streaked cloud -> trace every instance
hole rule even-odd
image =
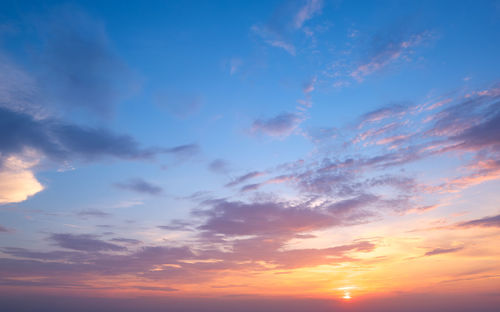
[[[303,25],[315,15],[319,14],[321,11],[323,7],[323,1],[321,0],[307,0],[304,5],[305,6],[301,7],[295,16],[293,20],[294,27],[298,29],[302,28]]]
[[[437,248],[429,251],[425,253],[425,256],[432,256],[436,255],[453,253],[457,252],[463,249],[463,247],[456,247],[454,248]]]
[[[461,223],[460,223],[456,226],[465,228],[470,227],[500,227],[500,215],[495,215],[497,216],[486,217],[479,219],[472,220]]]
[[[216,173],[227,173],[229,170],[229,166],[228,162],[222,159],[216,159],[209,163],[209,169]]]
[[[126,182],[119,183],[115,183],[114,185],[119,188],[126,190],[130,190],[135,192],[147,194],[152,195],[160,195],[163,191],[163,189],[159,186],[155,185],[140,178],[133,178]]]
[[[226,184],[226,187],[230,187],[235,186],[242,183],[246,181],[257,177],[262,176],[266,174],[265,172],[257,171],[253,171],[246,174],[239,176],[235,178],[230,182]]]
[[[37,119],[28,114],[9,110],[4,108],[0,108],[0,131],[4,133],[11,133],[11,136],[4,136],[0,141],[0,151],[3,157],[18,154],[27,149],[32,149],[54,160],[59,161],[80,159],[87,161],[95,160],[105,156],[126,159],[147,159],[161,152],[176,153],[186,152],[186,148],[177,147],[172,149],[148,148],[144,149],[140,147],[138,142],[130,136],[118,134],[103,128],[95,128],[73,124],[51,118]]]
[[[100,240],[96,236],[85,234],[80,234],[61,233],[57,234],[53,234],[49,237],[59,246],[63,248],[80,251],[94,252],[97,251],[121,251],[126,249],[124,247],[110,243]]]
[[[370,55],[368,60],[361,64],[350,73],[350,76],[359,81],[363,81],[364,77],[374,73],[397,61],[408,57],[411,52],[411,49],[421,44],[433,36],[431,32],[426,31],[420,33],[412,34],[398,40],[388,40],[385,42],[379,38],[377,38],[377,45],[378,45],[374,51],[373,55]]]
[[[78,212],[77,215],[83,217],[99,217],[97,218],[107,217],[111,216],[111,214],[97,209],[85,209]]]
[[[257,133],[261,132],[270,136],[279,137],[284,137],[290,135],[298,126],[302,122],[303,118],[297,114],[293,113],[282,113],[270,118],[264,119],[260,118],[255,120],[252,125],[251,130],[252,132]]]

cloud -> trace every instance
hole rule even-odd
[[[497,216],[486,217],[479,219],[472,220],[464,222],[457,224],[458,227],[466,227],[464,228],[471,227],[500,227],[500,215],[495,215]]]
[[[210,210],[195,211],[197,215],[206,217],[206,221],[198,229],[215,234],[222,234],[231,236],[238,235],[272,235],[292,237],[298,233],[307,232],[337,226],[344,225],[349,219],[349,222],[355,222],[354,214],[358,213],[357,209],[362,207],[361,203],[352,207],[350,211],[343,211],[340,213],[334,209],[324,210],[321,208],[312,209],[306,205],[299,205],[293,206],[286,203],[274,202],[258,202],[252,203],[234,202],[222,200],[216,200],[207,202],[212,205]],[[365,217],[359,215],[358,222]]]
[[[295,47],[291,44],[281,40],[266,40],[266,44],[267,43],[272,46],[275,47],[281,48],[293,56],[297,55],[296,54],[296,50]]]
[[[93,19],[78,7],[65,6],[54,10],[48,20],[37,25],[44,48],[40,51],[39,62],[43,67],[40,81],[44,89],[49,91],[47,95],[50,102],[56,102],[61,106],[67,108],[82,108],[102,116],[110,116],[113,112],[115,105],[135,88],[137,84],[126,65],[115,52],[107,35],[104,23]]]
[[[306,0],[306,2],[304,6],[299,9],[293,20],[294,27],[297,29],[303,28],[302,27],[306,21],[310,20],[314,15],[320,14],[323,7],[323,1],[321,0]]]
[[[86,209],[77,213],[78,216],[87,217],[108,217],[112,215],[108,213],[97,209]]]
[[[452,137],[451,139],[461,142],[456,148],[473,149],[475,150],[486,147],[490,147],[500,151],[500,110],[496,114],[490,117],[486,116],[485,120],[478,124],[467,129],[458,135]]]
[[[290,43],[285,40],[283,35],[267,26],[257,25],[251,27],[252,31],[264,40],[265,43],[273,47],[281,48],[288,53],[293,56],[297,53],[294,45]]]
[[[111,239],[111,241],[119,243],[123,243],[133,245],[137,245],[143,243],[140,240],[127,238],[115,238]]]
[[[278,7],[275,11],[270,21],[264,25],[255,25],[251,27],[251,30],[263,39],[265,43],[271,46],[283,49],[291,55],[295,56],[297,52],[295,46],[292,42],[294,32],[303,28],[304,24],[315,16],[320,14],[323,7],[323,0],[306,0],[303,6],[298,7],[293,3],[286,3]],[[308,29],[303,32],[310,37],[313,33],[311,29]]]
[[[89,161],[108,156],[125,159],[144,159],[153,157],[156,153],[165,152],[174,153],[178,151],[170,149],[163,151],[157,148],[142,149],[131,136],[116,134],[107,129],[86,127],[68,123],[55,119],[36,119],[28,114],[9,110],[4,108],[0,108],[0,132],[9,134],[0,138],[0,152],[3,157],[15,154],[19,154],[28,149],[34,150],[52,159],[58,161],[79,159]]]
[[[40,93],[40,89],[35,79],[26,73],[13,63],[13,62],[0,52],[0,98],[2,99],[0,102],[0,106],[10,110],[23,112],[30,111],[39,114],[43,114],[43,109],[39,102],[41,97]]]
[[[388,118],[400,117],[407,113],[408,106],[400,103],[396,103],[383,107],[364,114],[361,117],[360,127],[368,123],[380,122]]]
[[[287,175],[281,175],[272,178],[260,183],[249,184],[242,187],[240,189],[241,192],[251,191],[256,190],[266,185],[271,184],[278,184],[293,180],[295,176]]]
[[[431,256],[436,255],[449,253],[453,253],[459,251],[463,249],[463,247],[458,247],[454,248],[437,248],[429,251],[425,253],[425,256]]]
[[[237,73],[240,69],[240,68],[243,64],[243,60],[242,60],[238,58],[232,58],[229,60],[229,64],[230,74],[231,76]]]
[[[63,248],[75,250],[80,251],[95,252],[104,251],[123,251],[127,249],[121,246],[103,241],[96,238],[95,236],[86,234],[78,234],[62,233],[60,234],[53,234],[49,237],[59,246]]]
[[[162,187],[157,186],[139,178],[135,178],[123,183],[115,183],[115,186],[119,188],[127,190],[131,190],[135,192],[148,194],[151,195],[160,195],[163,191]]]
[[[224,186],[229,187],[235,186],[242,183],[246,181],[257,177],[262,176],[266,174],[265,172],[257,171],[253,171],[251,172],[250,172],[241,176],[237,177],[232,181],[228,183]]]
[[[192,229],[193,224],[191,222],[175,219],[177,220],[172,220],[169,225],[165,225],[157,226],[159,228],[164,230],[181,231],[191,231]]]
[[[179,160],[192,158],[194,156],[200,153],[200,147],[196,144],[184,144],[186,145],[181,145],[171,148],[165,148],[160,150],[161,152],[171,154],[175,156]]]
[[[6,233],[4,232],[9,232],[9,230],[5,227],[0,225],[0,234],[1,232]]]
[[[352,217],[348,211],[333,213],[321,206],[311,206],[307,203],[297,204],[282,202],[255,202],[247,203],[222,200],[209,200],[202,203],[207,209],[192,211],[201,223],[197,226],[198,232],[190,241],[188,247],[180,241],[175,246],[144,246],[132,251],[114,242],[137,246],[141,241],[125,238],[114,238],[109,241],[100,240],[98,236],[87,234],[53,234],[49,237],[56,245],[70,251],[36,251],[14,247],[1,248],[2,253],[16,257],[16,259],[0,258],[0,266],[6,269],[0,278],[11,278],[18,279],[25,276],[39,276],[38,281],[50,277],[45,286],[62,287],[68,283],[73,283],[77,286],[93,280],[93,276],[114,276],[116,280],[134,275],[147,280],[162,281],[167,280],[175,285],[198,284],[212,279],[224,272],[232,271],[250,273],[263,271],[270,265],[276,268],[298,268],[352,261],[357,261],[353,257],[356,253],[372,251],[375,247],[373,243],[364,241],[324,248],[294,249],[287,248],[287,242],[298,237],[313,237],[308,232],[343,225],[345,220]],[[180,220],[173,220],[171,225],[159,227],[170,230],[183,229],[196,225]]]
[[[29,159],[31,157],[26,157],[10,156],[3,160],[1,159],[2,153],[0,153],[0,205],[10,203],[14,203],[23,201],[39,192],[43,190],[44,188],[36,178],[31,170],[38,162],[37,160]]]
[[[223,173],[227,173],[229,170],[227,161],[226,161],[222,159],[216,159],[211,162],[210,162],[209,166],[208,166],[210,170],[216,173],[222,174]]]
[[[297,127],[301,123],[303,119],[297,114],[293,113],[282,113],[274,117],[267,119],[258,119],[253,122],[251,130],[253,132],[261,132],[271,136],[278,137],[284,137],[290,135]]]
[[[303,91],[305,94],[312,93],[310,92],[314,91],[316,82],[317,81],[317,77],[313,77],[313,78],[303,85]]]
[[[429,31],[422,32],[409,35],[405,35],[401,34],[395,38],[391,37],[385,38],[381,38],[381,36],[375,36],[374,40],[375,46],[368,60],[360,65],[350,73],[350,76],[359,81],[363,80],[365,76],[372,74],[401,59],[407,58],[408,56],[415,47],[430,39],[432,35]]]
[[[370,194],[363,194],[356,197],[348,199],[338,201],[328,206],[328,210],[337,215],[348,215],[350,214],[356,218],[357,218],[361,215],[368,216],[372,215],[362,209],[365,208],[374,203],[380,199],[378,197]]]

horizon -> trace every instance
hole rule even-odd
[[[500,305],[500,134],[500,1],[411,1],[275,0],[259,1],[1,1],[0,5],[0,306],[10,311],[306,311],[496,311]]]

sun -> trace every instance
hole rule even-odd
[[[350,292],[346,291],[345,290],[343,297],[341,297],[345,300],[350,300],[351,298]]]
[[[348,300],[352,299],[351,294],[351,290],[357,288],[354,286],[345,286],[347,287],[342,287],[337,289],[343,292],[343,296],[341,298],[347,301]]]

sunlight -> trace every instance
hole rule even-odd
[[[357,287],[353,286],[345,286],[347,287],[342,287],[337,289],[343,291],[343,294],[342,299],[346,300],[350,300],[352,298],[350,290],[351,290]]]
[[[346,300],[350,300],[351,299],[350,292],[346,291],[345,290],[344,295],[342,298]]]

